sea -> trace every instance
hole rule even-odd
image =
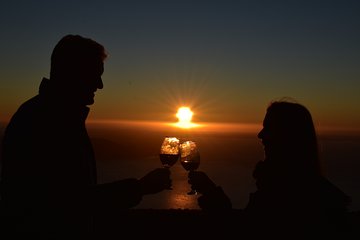
[[[97,163],[98,184],[129,178],[140,178],[153,169],[163,167],[159,157],[159,150],[164,137],[169,136],[177,137],[183,140],[191,140],[196,142],[200,153],[200,164],[198,170],[206,173],[217,185],[221,187],[231,200],[234,208],[241,209],[246,206],[250,193],[256,190],[252,172],[256,163],[264,158],[263,147],[256,134],[261,130],[261,125],[251,124],[200,124],[195,127],[187,129],[182,129],[173,124],[156,122],[126,121],[88,121],[87,126],[88,132],[93,144]],[[353,211],[360,211],[360,134],[351,132],[333,131],[318,132],[318,137],[320,148],[320,155],[323,172],[328,179],[351,197],[352,201],[349,209]],[[134,208],[141,209],[199,209],[197,201],[198,195],[188,195],[190,188],[188,181],[188,173],[178,161],[171,168],[172,189],[163,191],[156,194],[144,196],[140,204]],[[2,123],[0,129],[0,135],[1,139],[6,124]]]

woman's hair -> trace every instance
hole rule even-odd
[[[267,114],[268,118],[271,118],[271,122],[276,125],[276,132],[277,130],[283,139],[284,147],[284,151],[289,151],[295,161],[294,166],[299,171],[303,170],[309,173],[320,174],[320,167],[317,137],[311,114],[307,108],[299,103],[286,101],[286,100],[272,101],[267,110]]]

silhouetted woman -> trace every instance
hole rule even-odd
[[[270,104],[263,122],[263,129],[258,133],[258,137],[262,142],[264,147],[265,157],[264,161],[258,162],[252,175],[256,180],[257,191],[251,194],[246,210],[255,216],[261,216],[265,220],[276,216],[283,219],[284,221],[291,220],[295,223],[301,223],[317,224],[326,221],[330,224],[338,225],[346,212],[349,199],[346,195],[323,176],[321,172],[319,159],[317,138],[311,114],[303,105],[296,103],[282,101],[278,101]]]
[[[257,190],[251,194],[244,213],[259,226],[269,226],[274,227],[275,223],[288,224],[289,226],[300,225],[312,228],[318,228],[322,226],[341,228],[345,221],[349,198],[321,174],[319,159],[317,138],[311,114],[302,104],[284,101],[276,101],[269,104],[263,123],[263,129],[258,133],[258,137],[263,143],[265,155],[265,159],[257,163],[252,176],[256,179]],[[188,177],[193,188],[206,189],[206,193],[199,199],[199,204],[203,209],[222,208],[229,203],[218,201],[221,199],[219,190],[215,201],[208,193],[216,189],[215,184],[203,173],[195,173]]]

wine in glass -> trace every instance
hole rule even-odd
[[[198,150],[198,148],[195,142],[193,141],[184,141],[184,142],[180,144],[181,159],[180,160],[181,164],[185,170],[189,171],[193,171],[197,169],[199,167],[200,161],[200,154]],[[191,190],[191,191],[187,193],[190,195],[197,194],[196,190]]]
[[[175,137],[171,137],[167,136],[168,137],[165,137],[162,143],[160,150],[160,155],[159,153],[161,163],[165,168],[169,168],[175,164],[179,158],[180,156],[180,141],[179,139]],[[172,189],[171,187],[168,189]]]

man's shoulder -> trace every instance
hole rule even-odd
[[[24,113],[28,112],[32,112],[37,109],[42,105],[41,102],[39,95],[37,95],[27,100],[20,105],[17,111],[17,112]]]
[[[20,122],[23,120],[29,120],[29,118],[34,117],[36,116],[36,112],[41,108],[40,105],[40,101],[38,96],[34,96],[20,105],[19,107],[12,117],[10,121],[10,123],[16,122]]]

